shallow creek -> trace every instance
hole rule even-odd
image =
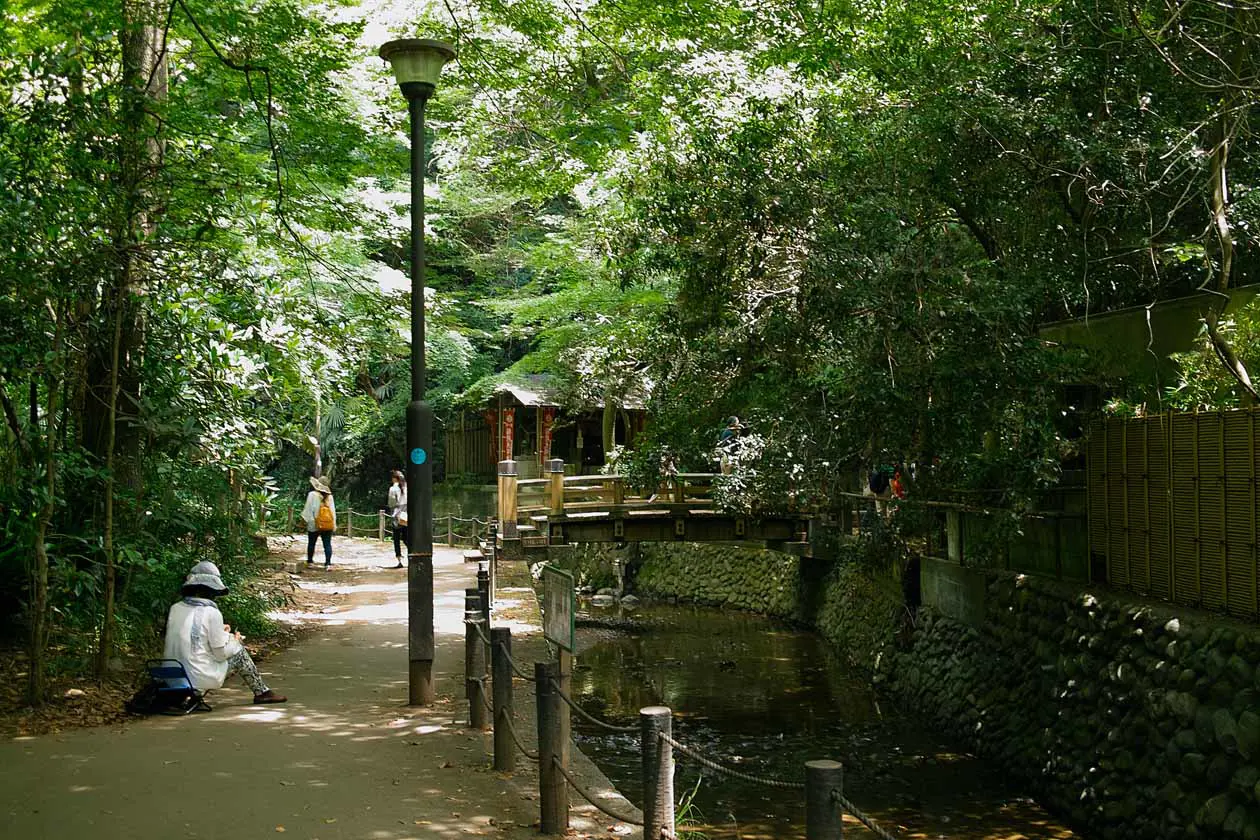
[[[940,736],[905,712],[878,701],[870,685],[842,663],[826,642],[813,635],[755,615],[686,606],[644,605],[633,612],[583,606],[579,618],[611,623],[619,628],[579,626],[573,694],[586,711],[618,725],[634,724],[640,707],[665,704],[674,712],[674,737],[712,759],[748,774],[803,781],[804,761],[820,758],[840,760],[845,766],[844,794],[870,815],[905,838],[1078,838],[979,759],[954,751]],[[804,838],[804,794],[719,776],[676,752],[676,792],[694,799],[689,817],[710,838]],[[576,741],[623,793],[638,804],[642,801],[637,735],[608,734],[574,716]],[[846,823],[846,837],[874,836],[858,825]]]

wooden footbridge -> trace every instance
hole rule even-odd
[[[565,475],[563,460],[547,461],[545,478],[519,480],[516,461],[499,462],[498,497],[499,541],[507,549],[516,541],[523,550],[572,543],[756,541],[778,548],[805,541],[807,526],[804,515],[745,516],[717,510],[712,499],[714,473],[677,473],[649,488],[635,488],[621,475]]]

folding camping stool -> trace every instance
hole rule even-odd
[[[163,714],[182,715],[194,712],[212,711],[212,707],[205,702],[205,693],[194,688],[182,663],[175,659],[151,659],[146,662],[146,668],[160,708]]]

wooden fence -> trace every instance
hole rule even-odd
[[[1260,616],[1258,593],[1257,526],[1260,515],[1257,498],[1259,410],[1251,409],[1209,413],[1169,413],[1133,419],[1111,419],[1093,425],[1087,442],[1090,554],[1095,576],[1111,585],[1175,602],[1252,618]]]

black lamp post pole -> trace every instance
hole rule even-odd
[[[431,451],[433,413],[425,398],[426,377],[424,276],[425,272],[424,199],[425,165],[424,112],[427,101],[434,91],[433,85],[417,82],[400,85],[409,105],[411,141],[411,376],[411,397],[406,414],[409,537],[408,564],[409,705],[431,705],[435,698],[432,669],[434,657],[432,511],[432,468]]]

